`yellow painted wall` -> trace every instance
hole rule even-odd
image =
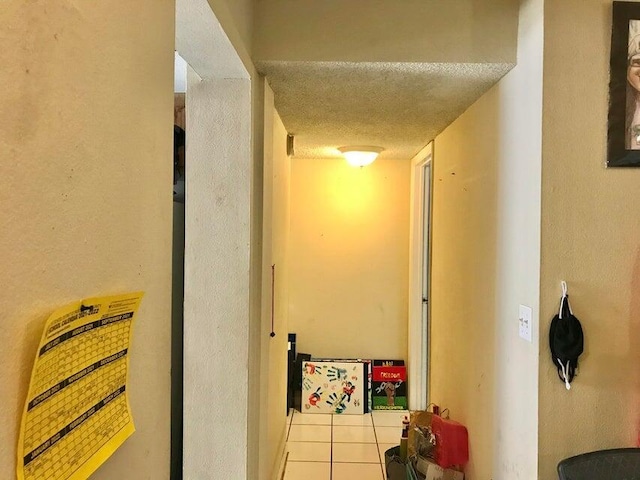
[[[570,392],[566,391],[551,363],[548,342],[541,342],[540,394],[540,478],[553,478],[555,466],[561,458],[591,450],[635,445],[640,431],[640,239],[640,223],[636,205],[640,202],[640,169],[605,169],[604,164],[606,153],[609,43],[611,31],[611,0],[546,0],[545,5],[545,69],[542,230],[541,337],[547,334],[550,321],[558,305],[561,279],[568,281],[574,312],[582,322],[585,333],[585,351],[580,360],[580,369]],[[583,76],[588,64],[588,77]]]
[[[135,328],[131,358],[131,403],[137,431],[92,478],[99,479],[130,478],[167,478],[169,469],[172,197],[172,161],[174,2],[153,0],[90,2],[29,2],[5,0],[0,11],[0,48],[2,52],[0,115],[0,249],[2,280],[0,295],[0,335],[4,342],[0,359],[0,478],[14,478],[18,427],[36,347],[45,319],[55,308],[83,297],[139,290],[146,292]]]
[[[291,174],[291,164],[286,147],[287,132],[274,106],[273,92],[267,84],[265,90],[265,132],[263,253],[263,289],[262,332],[263,346],[261,368],[261,391],[265,393],[260,405],[261,411],[261,462],[260,478],[267,480],[275,479],[282,459],[286,437],[287,389],[287,349],[289,285],[290,190]],[[273,330],[276,335],[270,338],[272,315],[272,297],[273,299]],[[275,265],[275,283],[272,289],[272,265]]]
[[[521,6],[517,66],[440,135],[436,138],[434,147],[431,354],[430,401],[450,409],[452,418],[468,426],[470,441],[470,460],[466,471],[468,480],[503,479],[537,479],[538,363],[538,335],[534,334],[532,344],[518,336],[518,316],[520,303],[532,307],[535,323],[539,301],[540,217],[543,9],[543,0],[525,0]]]
[[[211,1],[224,2],[229,10],[234,22],[245,46],[250,53],[252,49],[252,38],[254,22],[254,0],[213,0]]]
[[[453,418],[467,425],[470,435],[471,461],[467,470],[470,480],[490,477],[492,469],[493,443],[488,440],[494,422],[495,382],[494,364],[496,325],[496,295],[495,274],[497,229],[495,215],[497,200],[497,126],[486,120],[495,115],[498,102],[495,88],[435,139],[431,316],[430,401],[449,408]],[[473,138],[461,141],[465,131],[473,131]]]
[[[259,61],[336,61],[367,62],[437,62],[468,63],[480,62],[513,63],[515,56],[515,41],[517,33],[517,0],[459,0],[453,1],[431,0],[322,0],[261,0],[255,3],[254,58]],[[393,35],[380,36],[381,26],[393,28]]]
[[[361,358],[406,358],[407,350],[409,212],[410,186],[410,161],[379,160],[361,169],[351,167],[342,159],[293,159],[292,164],[291,197],[290,299],[290,331],[297,333],[298,351],[322,357]]]

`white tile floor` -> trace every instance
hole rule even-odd
[[[289,417],[289,428],[287,445],[289,453],[284,480],[382,480],[386,478],[384,471],[384,451],[399,444],[403,418],[408,412],[395,412],[377,411],[370,414],[362,415],[333,415],[292,413]]]

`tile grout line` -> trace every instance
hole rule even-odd
[[[291,430],[291,428],[293,424],[294,415],[296,414],[295,409],[292,409],[291,416],[291,420],[289,423],[287,430],[286,443],[287,441],[288,443]]]
[[[329,480],[333,480],[333,446],[334,442],[333,433],[334,417],[332,413],[331,418],[331,438],[330,459],[330,475]]]
[[[293,420],[295,413],[295,409],[291,409],[290,411],[291,419],[287,419],[288,423],[285,442],[285,450],[286,454],[285,465],[282,478],[284,479],[286,475],[287,470],[289,461],[288,447],[290,432],[291,432],[291,428],[293,424]]]
[[[380,445],[378,441],[377,431],[374,418],[373,413],[371,413],[371,419],[373,427],[374,434],[376,441],[376,449],[378,453],[378,458],[380,461],[379,463],[382,474],[382,476],[383,480],[386,480],[386,476],[385,467],[383,467],[380,450]]]
[[[330,470],[328,480],[334,480],[334,468],[336,464],[342,464],[342,463],[355,465],[379,465],[379,471],[382,475],[382,479],[386,480],[385,456],[385,452],[381,450],[381,438],[378,434],[377,428],[382,428],[384,434],[388,436],[387,443],[395,443],[388,440],[392,437],[387,434],[387,430],[397,430],[395,426],[390,425],[387,418],[379,418],[380,426],[371,412],[369,415],[370,420],[367,425],[361,424],[356,425],[342,424],[342,418],[332,414],[329,422],[330,430],[329,444],[330,450],[330,455],[329,462]],[[368,445],[375,446],[377,461],[353,461],[359,456],[348,455],[348,461],[345,456],[345,461],[336,463],[336,455],[335,446],[339,444],[349,445],[351,444],[364,446]],[[374,442],[369,442],[362,440],[337,442],[335,427],[354,429],[355,430],[366,429],[369,427],[373,429],[373,438]],[[287,434],[287,442],[290,442],[290,436],[293,431],[294,422],[299,420],[303,422],[297,426],[304,427],[319,427],[324,422],[316,424],[314,423],[307,424],[302,415],[294,411],[291,416]],[[321,463],[323,461],[307,460],[302,460],[292,463],[306,463],[310,465]],[[296,443],[324,443],[313,439],[306,442],[293,442]],[[339,420],[338,424],[335,420]],[[358,433],[357,437],[361,437]]]

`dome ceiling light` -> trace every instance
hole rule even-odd
[[[348,164],[355,167],[362,167],[372,163],[384,149],[380,147],[370,146],[344,146],[337,149],[343,154]]]

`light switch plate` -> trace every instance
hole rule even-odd
[[[519,307],[519,336],[528,342],[532,342],[532,310],[529,306],[521,305]]]

